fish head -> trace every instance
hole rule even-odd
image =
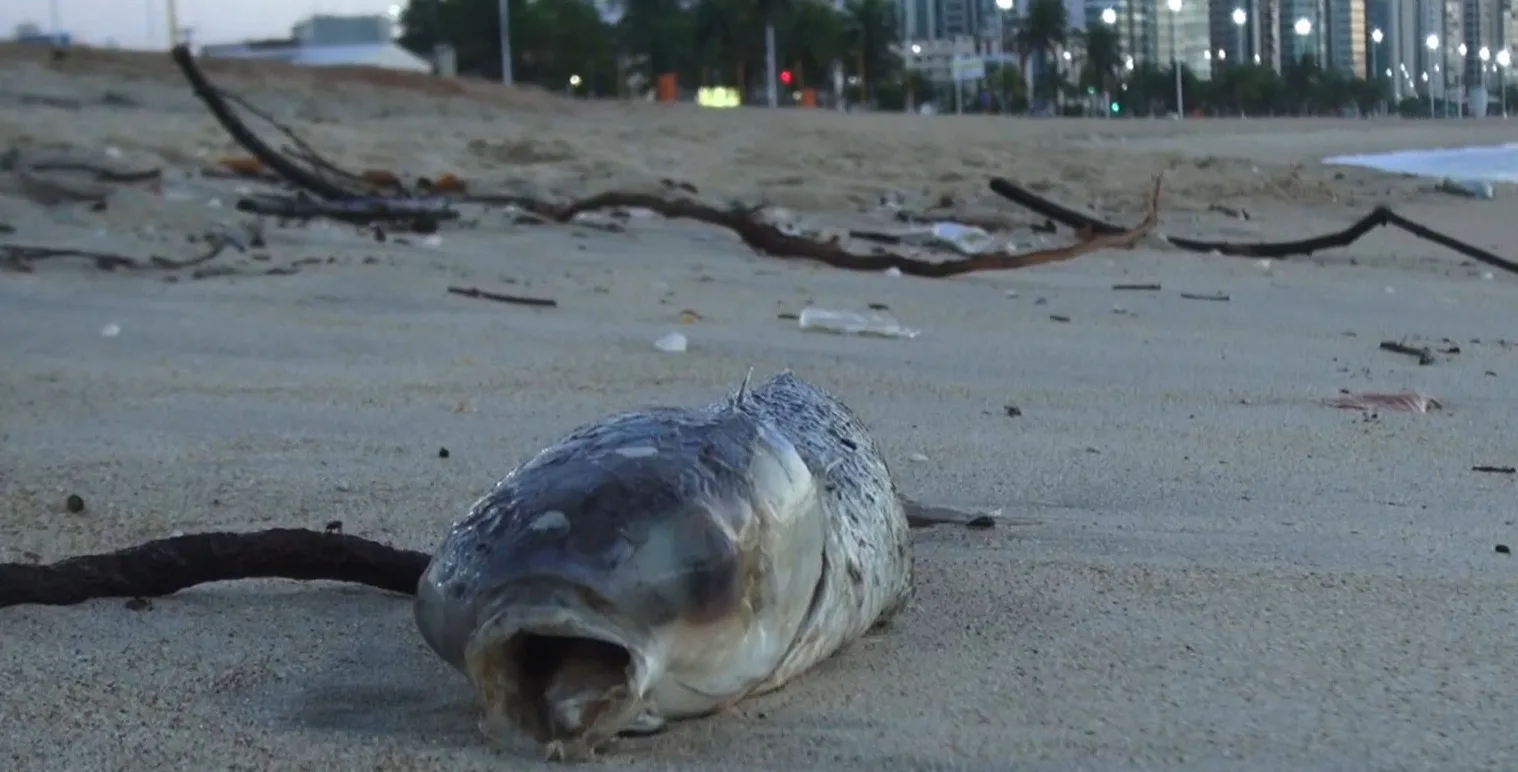
[[[809,611],[822,574],[825,528],[817,482],[786,438],[761,425],[743,433],[713,432],[686,449],[661,441],[651,453],[583,446],[546,464],[541,455],[505,481],[453,530],[421,583],[416,618],[428,643],[469,677],[490,720],[503,720],[537,739],[552,758],[584,758],[653,714],[691,715],[735,701],[770,674],[784,655]],[[684,705],[655,704],[671,680]]]

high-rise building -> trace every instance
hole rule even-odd
[[[1179,9],[1172,11],[1168,0],[1146,0],[1151,4],[1157,21],[1155,38],[1156,60],[1161,63],[1177,62],[1189,69],[1198,79],[1210,79],[1212,72],[1212,58],[1213,54],[1209,26],[1209,0],[1181,0]]]
[[[1124,55],[1133,58],[1135,62],[1154,61],[1157,56],[1154,11],[1157,7],[1155,0],[1085,0],[1084,12],[1087,23],[1110,23],[1114,28]]]
[[[1366,0],[1325,0],[1326,12],[1324,19],[1324,65],[1351,73],[1359,77],[1365,77],[1368,65],[1368,55],[1367,44],[1370,31],[1366,21]]]
[[[1262,52],[1263,39],[1261,35],[1262,5],[1268,4],[1268,0],[1211,0],[1209,15],[1209,24],[1215,64],[1221,65],[1241,61],[1245,63],[1268,63]],[[1237,14],[1242,14],[1243,24],[1238,24],[1235,19]]]

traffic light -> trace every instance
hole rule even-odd
[[[792,83],[793,78],[791,70],[782,70],[778,76],[781,83],[788,86]]]

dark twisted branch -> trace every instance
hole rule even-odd
[[[777,258],[807,260],[846,270],[877,272],[893,268],[906,275],[928,278],[944,278],[982,271],[1016,269],[1066,260],[1101,249],[1131,248],[1157,225],[1158,204],[1163,178],[1155,177],[1145,219],[1133,228],[1098,233],[1088,229],[1078,234],[1076,244],[1024,253],[977,254],[963,259],[928,261],[891,253],[868,255],[855,254],[836,243],[791,233],[757,218],[752,211],[734,209],[724,210],[689,199],[671,199],[652,194],[613,191],[558,205],[526,197],[510,196],[471,196],[463,200],[486,204],[515,206],[549,222],[568,223],[580,214],[608,209],[643,208],[670,219],[688,219],[728,229],[754,250]]]
[[[1383,206],[1378,207],[1340,231],[1298,240],[1267,242],[1233,242],[1166,236],[1168,242],[1186,251],[1261,258],[1279,258],[1309,255],[1315,252],[1348,246],[1376,227],[1392,226],[1421,239],[1438,244],[1484,264],[1512,273],[1518,273],[1518,264],[1485,250],[1412,221]],[[993,178],[989,184],[993,192],[1021,206],[1075,230],[1088,229],[1096,233],[1116,233],[1124,231],[1121,227],[1073,210],[1044,198],[1003,178]]]
[[[0,608],[24,604],[69,605],[107,597],[161,597],[203,583],[254,578],[278,578],[348,582],[411,595],[431,557],[425,553],[400,549],[350,535],[302,529],[273,529],[249,533],[209,532],[162,539],[110,553],[80,556],[45,565],[0,564]]]

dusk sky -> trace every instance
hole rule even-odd
[[[167,45],[166,0],[0,0],[0,37],[8,37],[16,25],[29,21],[48,31],[54,7],[62,30],[72,34],[76,42],[101,46],[112,40],[121,47],[166,49]],[[365,14],[384,13],[393,5],[404,4],[404,0],[177,0],[180,27],[193,27],[193,40],[198,43],[227,42],[244,39],[288,36],[292,24],[313,14]]]

